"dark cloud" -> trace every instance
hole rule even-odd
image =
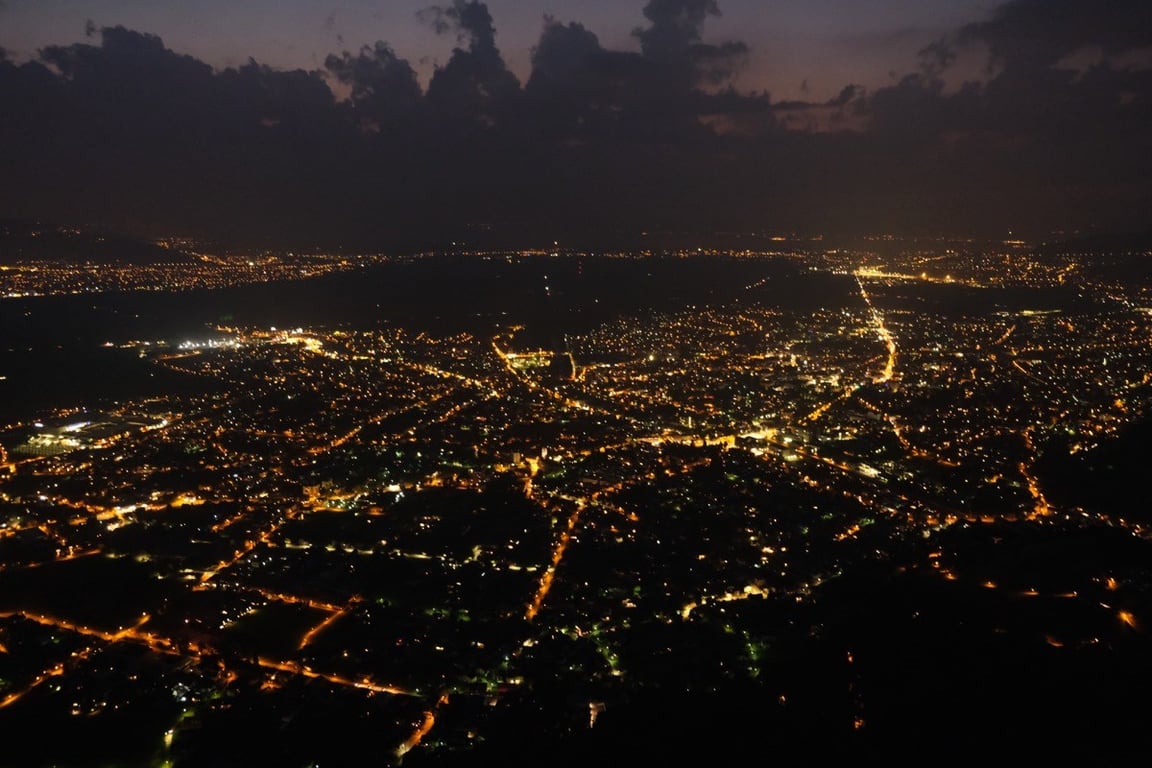
[[[865,89],[859,85],[851,84],[843,87],[841,91],[836,97],[829,101],[829,106],[842,107],[865,94]]]
[[[602,49],[597,37],[578,23],[563,24],[547,17],[541,39],[533,54],[533,71],[525,90],[533,100],[535,116],[552,129],[575,138],[607,137],[646,141],[695,141],[709,135],[715,127],[728,128],[752,111],[764,115],[769,104],[763,96],[736,94],[730,83],[748,51],[744,45],[733,41],[711,46],[700,41],[705,18],[719,13],[715,3],[696,0],[651,0],[643,10],[651,25],[632,32],[642,42],[639,54]]]
[[[716,84],[727,82],[747,53],[747,48],[742,42],[730,41],[717,46],[701,43],[702,28],[707,17],[721,15],[715,0],[650,0],[643,10],[644,16],[652,22],[648,28],[638,28],[632,33],[639,39],[644,56],[660,65],[664,76],[679,85]]]
[[[379,41],[372,47],[365,46],[355,55],[345,51],[340,56],[330,55],[325,59],[325,68],[337,81],[350,89],[349,102],[361,127],[367,130],[398,129],[409,124],[412,116],[419,108],[422,96],[415,72],[408,62],[399,58],[387,44]]]
[[[719,16],[721,11],[714,0],[650,0],[643,10],[643,14],[652,24],[647,28],[637,28],[633,33],[640,40],[644,54],[655,57],[677,57],[692,46],[699,43],[703,24],[708,15]]]
[[[1152,200],[1152,65],[1152,6],[1141,0],[1010,0],[997,8],[988,20],[970,25],[923,50],[921,71],[873,94],[861,107],[869,119],[870,137],[887,153],[894,167],[913,158],[937,170],[940,180],[920,186],[926,195],[942,201],[966,219],[1050,227],[1141,228]],[[988,55],[987,78],[948,88],[945,83],[957,58],[983,51]]]
[[[331,91],[319,73],[277,71],[254,63],[217,73],[202,61],[167,50],[159,38],[116,27],[101,29],[101,45],[51,46],[40,51],[40,60],[10,71],[15,89],[4,87],[3,96],[36,106],[31,115],[3,124],[5,158],[22,167],[19,194],[9,206],[60,212],[56,215],[117,224],[215,228],[232,232],[243,230],[245,220],[264,227],[283,216],[290,221],[316,192],[313,182],[331,184],[321,171],[338,145],[352,134],[342,123]],[[0,111],[13,111],[8,103]]]
[[[983,43],[989,46],[994,64],[1008,71],[1034,71],[1052,67],[1071,55],[1090,47],[1096,47],[1107,56],[1128,50],[1152,47],[1152,5],[1144,0],[1010,0],[997,8],[989,20],[965,26],[956,36],[957,44]]]
[[[569,138],[611,134],[616,121],[615,105],[619,104],[635,69],[636,55],[609,51],[602,48],[596,35],[578,23],[561,23],[550,17],[546,17],[543,32],[532,54],[532,73],[525,87],[526,96],[533,104],[539,127],[546,136]]]
[[[417,14],[440,34],[452,32],[456,34],[458,44],[474,51],[495,51],[495,26],[485,3],[474,0],[456,0],[449,6],[431,6]]]
[[[642,232],[901,230],[967,232],[1146,227],[1152,200],[1152,71],[1145,3],[1009,0],[984,20],[924,48],[919,68],[873,93],[851,84],[825,103],[781,102],[733,86],[748,49],[737,41],[707,42],[704,25],[720,11],[712,0],[648,0],[636,51],[611,50],[579,22],[546,18],[523,86],[508,69],[496,45],[496,26],[484,2],[456,0],[421,15],[458,44],[423,92],[412,67],[384,42],[327,56],[320,71],[280,71],[254,61],[222,71],[167,49],[159,37],[107,26],[89,43],[44,48],[33,61],[17,64],[0,52],[0,208],[9,214],[246,240],[413,247],[469,238],[478,232],[505,233],[509,241],[636,237]],[[991,65],[979,81],[956,83],[957,58],[985,53]]]
[[[886,122],[904,121],[903,110],[915,100],[923,118],[932,120],[934,129],[972,131],[1060,142],[1094,135],[1099,138],[1115,130],[1125,130],[1148,118],[1152,74],[1152,5],[1140,0],[1009,0],[994,11],[989,20],[968,25],[949,38],[930,45],[922,53],[924,64],[920,77],[906,78],[890,93],[877,93],[876,116]],[[958,56],[983,48],[988,52],[987,80],[965,84],[957,93],[945,95],[941,82]]]
[[[458,44],[446,65],[436,70],[431,78],[426,98],[430,109],[439,119],[436,127],[453,139],[477,129],[510,128],[521,96],[520,82],[507,68],[495,44],[495,26],[486,5],[475,0],[455,0],[451,6],[431,6],[425,14],[439,33],[456,32]]]

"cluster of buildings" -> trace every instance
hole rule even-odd
[[[449,693],[492,707],[526,689],[542,669],[580,679],[585,717],[644,675],[646,638],[672,627],[711,625],[735,644],[722,674],[755,678],[765,670],[767,639],[741,617],[749,606],[796,606],[858,564],[890,558],[954,525],[990,519],[1061,525],[1084,516],[1049,502],[1035,473],[1036,461],[1054,437],[1087,451],[1144,412],[1152,353],[1152,313],[1140,308],[1142,289],[1095,281],[1087,265],[1012,254],[907,255],[885,264],[868,254],[826,254],[811,267],[830,287],[801,306],[779,300],[771,283],[748,285],[738,301],[630,314],[566,336],[565,350],[539,349],[512,323],[480,323],[469,331],[437,334],[396,326],[276,329],[218,328],[212,342],[150,342],[139,350],[152,364],[212,386],[118,406],[89,418],[11,425],[2,436],[13,469],[0,480],[0,642],[25,663],[0,669],[0,717],[13,710],[59,725],[151,704],[156,726],[137,735],[149,750],[207,749],[233,719],[257,718],[263,696],[275,710],[285,690],[314,708],[356,702],[392,736],[398,756],[421,743],[465,750],[487,715],[434,726]],[[102,594],[79,608],[67,595],[81,583]],[[135,685],[108,685],[128,674]],[[140,653],[164,660],[148,667]]]

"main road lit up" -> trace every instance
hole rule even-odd
[[[861,268],[853,272],[861,294],[869,310],[875,327],[881,339],[886,344],[888,355],[887,360],[881,373],[873,378],[873,383],[880,384],[890,381],[894,376],[897,354],[897,349],[894,338],[886,326],[882,315],[876,308],[863,284],[862,277],[865,273]]]

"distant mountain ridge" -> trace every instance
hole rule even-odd
[[[1085,253],[1108,254],[1140,252],[1152,252],[1152,229],[1139,232],[1119,233],[1099,233],[1046,244],[1040,249],[1046,253]]]
[[[33,261],[69,263],[124,264],[143,265],[165,263],[193,263],[196,259],[183,251],[99,229],[60,226],[41,221],[0,219],[0,264]]]

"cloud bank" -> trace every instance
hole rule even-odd
[[[545,18],[524,84],[508,69],[496,44],[496,25],[483,2],[457,0],[425,10],[421,18],[457,44],[423,90],[412,66],[383,41],[356,51],[333,52],[315,71],[271,69],[255,61],[222,71],[170,50],[154,35],[117,27],[94,28],[91,43],[46,47],[33,62],[17,63],[0,53],[0,215],[107,224],[144,233],[181,233],[241,242],[418,248],[495,237],[511,242],[606,242],[662,231],[704,240],[716,232],[906,232],[958,234],[1147,229],[1152,208],[1152,7],[1143,0],[1007,0],[983,20],[926,45],[910,73],[871,93],[848,82],[838,97],[826,103],[774,102],[769,94],[740,91],[732,85],[749,51],[743,41],[704,42],[705,25],[722,10],[714,0],[649,0],[642,10],[647,23],[633,31],[639,51],[610,50],[579,22]],[[976,57],[982,62],[981,77],[958,83],[956,62]]]

